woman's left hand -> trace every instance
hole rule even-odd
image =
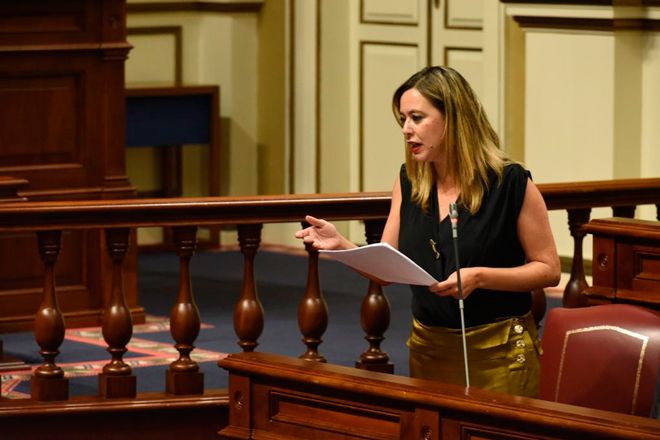
[[[429,287],[429,290],[439,296],[451,296],[458,299],[459,295],[458,288],[457,273],[454,272],[445,280]],[[463,299],[467,298],[478,287],[478,268],[473,267],[460,269],[461,284]]]

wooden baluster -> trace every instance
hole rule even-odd
[[[257,340],[263,331],[264,319],[264,311],[257,294],[254,270],[254,261],[260,242],[262,224],[243,224],[238,226],[238,235],[239,245],[244,257],[244,269],[240,299],[237,303],[234,310],[234,330],[239,339],[238,345],[246,352],[252,352],[258,344]]]
[[[366,334],[365,338],[369,344],[369,348],[361,354],[359,359],[356,363],[356,368],[390,373],[394,373],[394,366],[389,360],[389,355],[381,350],[380,347],[390,323],[390,304],[383,292],[382,286],[369,279],[368,290],[361,304],[361,325]],[[380,242],[385,220],[366,220],[365,225],[365,234],[368,244]]]
[[[303,336],[302,340],[307,347],[306,352],[299,357],[305,360],[320,362],[326,362],[325,357],[318,352],[318,347],[322,342],[322,337],[327,328],[328,318],[328,313],[327,304],[322,294],[319,281],[318,266],[319,252],[313,248],[311,244],[306,243],[305,248],[308,254],[308,273],[305,293],[298,305],[298,326]],[[310,226],[307,222],[302,222],[303,229]]]
[[[180,258],[179,285],[176,302],[171,311],[170,318],[170,329],[172,337],[176,343],[174,346],[179,353],[179,358],[170,364],[166,377],[166,392],[177,395],[190,394],[203,394],[204,388],[204,375],[199,370],[199,365],[189,357],[194,348],[194,343],[199,334],[200,328],[200,315],[193,296],[190,273],[190,260],[195,251],[197,242],[196,238],[197,226],[174,228],[174,238],[177,248],[177,254]]]
[[[583,240],[586,234],[582,230],[582,226],[588,222],[590,218],[591,208],[579,208],[577,209],[568,209],[568,223],[570,233],[574,240],[574,253],[572,263],[570,279],[565,287],[563,294],[563,303],[564,307],[581,307],[586,305],[584,299],[580,293],[588,287],[584,271],[583,260]]]
[[[612,208],[613,214],[613,216],[617,217],[634,218],[636,208],[635,204],[631,206],[613,206]]]
[[[31,398],[38,401],[68,400],[68,380],[64,376],[63,370],[55,364],[55,359],[59,352],[59,348],[64,340],[65,328],[63,316],[59,308],[56,294],[54,269],[61,247],[61,231],[38,231],[38,244],[41,259],[45,266],[43,300],[35,316],[34,326],[35,338],[41,349],[39,352],[45,362],[35,370],[32,379]]]
[[[104,309],[102,325],[102,331],[104,339],[108,346],[107,350],[112,356],[111,361],[103,367],[102,373],[99,374],[99,395],[108,398],[125,398],[136,397],[136,379],[132,372],[132,367],[124,362],[123,355],[127,350],[126,346],[130,341],[132,334],[132,319],[130,311],[126,304],[124,292],[122,265],[128,248],[130,231],[128,228],[106,229],[106,244],[112,264],[112,281],[111,292]]]

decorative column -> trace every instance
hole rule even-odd
[[[381,342],[385,339],[384,334],[390,325],[390,305],[388,299],[383,292],[382,286],[369,279],[368,290],[361,305],[361,325],[366,334],[365,338],[369,344],[369,348],[361,354],[359,359],[356,363],[356,368],[390,373],[394,373],[394,366],[389,360],[389,355],[380,349]],[[365,225],[365,234],[368,244],[380,242],[385,220],[366,220]]]
[[[260,242],[262,224],[244,224],[238,226],[238,235],[239,245],[244,257],[244,270],[240,298],[234,309],[234,326],[235,332],[239,339],[238,345],[246,352],[254,351],[258,343],[258,339],[263,331],[264,319],[263,307],[258,297],[255,280],[254,261]]]
[[[192,289],[190,273],[190,260],[195,251],[197,227],[174,227],[174,238],[177,249],[177,254],[180,258],[179,285],[176,302],[171,311],[170,318],[170,329],[172,337],[176,343],[174,346],[179,353],[179,358],[170,364],[166,377],[166,392],[173,394],[203,394],[204,388],[204,375],[199,370],[199,365],[189,356],[195,347],[194,343],[199,334],[200,328],[200,318],[199,311],[195,302]]]
[[[102,325],[102,331],[104,339],[108,346],[107,351],[111,354],[112,360],[103,367],[102,373],[99,374],[99,395],[108,398],[131,398],[136,396],[136,378],[132,373],[132,367],[123,361],[123,356],[127,350],[126,346],[132,337],[132,320],[130,311],[126,304],[123,283],[122,264],[128,249],[130,230],[126,227],[116,229],[106,229],[106,244],[112,264],[112,276],[111,293],[104,310]]]
[[[328,320],[328,313],[327,304],[322,294],[319,281],[318,266],[319,253],[309,243],[305,243],[305,248],[308,254],[308,273],[305,293],[298,305],[298,322],[299,328],[303,336],[303,341],[307,348],[305,352],[299,357],[302,359],[319,362],[326,362],[325,357],[318,352],[318,347],[322,342],[322,337],[327,328]],[[302,222],[303,228],[308,227],[308,223]]]
[[[31,396],[33,400],[43,401],[68,400],[68,380],[64,376],[62,368],[56,365],[55,359],[59,352],[59,348],[64,340],[65,328],[63,316],[59,308],[56,294],[54,268],[60,252],[61,244],[61,231],[38,231],[38,243],[40,255],[45,267],[43,296],[43,300],[35,316],[34,329],[36,341],[41,348],[39,352],[45,362],[33,372]]]

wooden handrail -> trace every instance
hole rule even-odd
[[[257,224],[301,221],[307,213],[331,220],[374,220],[386,218],[391,198],[388,192],[350,193],[192,198],[101,200],[90,201],[12,202],[0,205],[0,231],[50,230],[129,227],[243,224]],[[633,217],[636,205],[655,204],[660,217],[660,178],[630,179],[538,184],[549,210],[567,210],[569,231],[574,240],[574,251],[570,279],[565,288],[563,302],[570,307],[583,305],[579,295],[587,286],[583,265],[582,243],[585,233],[581,227],[589,221],[591,208],[611,206],[615,216]]]
[[[230,224],[243,223],[262,223],[297,222],[310,213],[334,220],[379,219],[387,216],[391,199],[389,192],[365,192],[359,193],[313,194],[233,197],[134,199],[81,201],[13,202],[0,204],[0,231],[63,229],[85,229],[99,227],[133,227]],[[654,204],[660,204],[660,178],[538,184],[539,188],[545,200],[549,210]]]
[[[547,183],[538,185],[549,210],[584,208],[624,206],[652,204],[660,204],[660,178],[641,178],[639,179],[626,179],[557,183]]]
[[[145,227],[162,226],[242,224],[289,222],[298,222],[310,213],[334,220],[373,219],[383,218],[387,215],[390,203],[390,194],[373,193],[257,196],[231,197],[105,200],[52,202],[0,203],[0,231],[14,231],[60,229],[85,229],[99,227]]]

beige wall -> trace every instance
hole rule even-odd
[[[265,26],[256,12],[224,12],[220,10],[180,11],[165,12],[149,10],[144,12],[129,12],[127,18],[128,40],[134,46],[126,63],[126,86],[173,85],[177,77],[177,65],[180,65],[180,79],[184,85],[218,85],[220,89],[221,141],[221,176],[220,193],[224,195],[245,195],[257,193],[259,184],[258,120],[257,103],[268,101],[258,96],[259,60],[259,28]],[[157,148],[135,148],[127,151],[127,169],[132,183],[141,191],[160,188],[160,170]],[[183,196],[203,196],[208,194],[208,148],[194,145],[183,148]],[[160,230],[140,230],[139,241],[143,243],[159,242],[161,238]],[[128,0],[128,5],[143,4],[143,0]],[[229,242],[234,242],[234,232],[229,232]],[[172,2],[180,6],[186,2]],[[177,52],[177,38],[181,50]]]
[[[287,94],[288,60],[288,27],[287,12],[288,0],[267,0],[258,15],[257,37],[258,43],[258,70],[257,84],[258,96],[257,105],[250,110],[257,115],[258,125],[257,135],[258,155],[256,159],[257,181],[257,194],[279,194],[287,192],[286,183],[287,146],[289,106]]]
[[[390,112],[389,99],[395,86],[422,65],[447,63],[463,71],[478,92],[510,155],[525,162],[538,182],[570,181],[660,176],[660,82],[660,8],[505,4],[495,1],[371,0],[266,0],[260,11],[238,13],[206,11],[153,14],[129,14],[129,27],[179,26],[182,30],[184,82],[220,84],[223,140],[223,195],[389,190],[403,157],[400,135]],[[173,69],[173,36],[165,34],[130,39],[135,47],[127,64],[127,83],[170,80]],[[188,149],[186,160],[186,194],[198,194],[203,186],[204,147]],[[578,18],[602,25],[597,29],[569,29],[551,25],[531,28],[516,23],[515,17]],[[153,185],[156,174],[147,164],[154,161],[149,150],[129,156],[129,169],[139,170],[139,184]],[[563,255],[572,254],[565,213],[552,213],[554,229]],[[292,225],[266,227],[263,241],[291,244]],[[638,30],[620,30],[612,20],[623,18],[651,22],[656,25]],[[360,224],[340,225],[356,242],[363,240]],[[637,211],[645,219],[656,215],[652,208]],[[596,210],[594,216],[610,215],[608,211]]]
[[[660,114],[657,80],[660,76],[657,43],[658,39],[657,8],[610,6],[578,6],[509,4],[501,7],[504,27],[499,30],[504,37],[505,59],[515,65],[506,65],[504,99],[516,104],[510,113],[502,115],[508,128],[505,138],[522,147],[525,161],[538,182],[584,181],[659,176],[660,137],[654,122]],[[561,255],[572,255],[572,241],[567,230],[566,212],[550,212],[552,225]],[[637,216],[650,219],[655,218],[655,209],[644,207],[638,210]],[[610,209],[597,209],[592,212],[592,218],[612,215]],[[585,243],[585,256],[591,257],[591,243],[588,237]],[[516,134],[516,126],[524,129],[522,139]]]

